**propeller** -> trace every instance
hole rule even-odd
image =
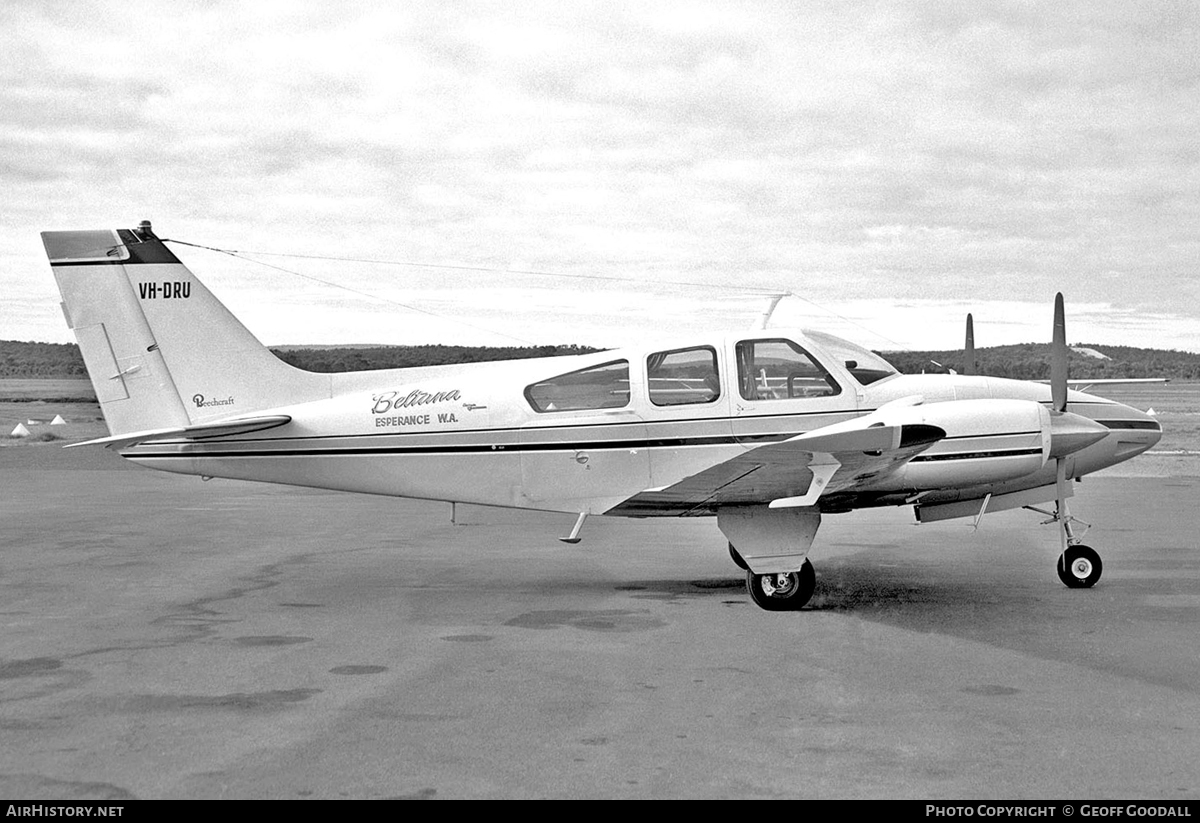
[[[1066,412],[1068,396],[1068,351],[1066,343],[1064,298],[1061,292],[1056,294],[1054,313],[1051,360],[1051,452],[1056,461],[1056,510],[1054,519],[1058,522],[1063,553],[1076,541],[1072,527],[1074,518],[1070,515],[1067,500],[1068,483],[1066,455],[1104,438],[1107,434],[1106,427],[1088,418]]]
[[[1068,352],[1065,339],[1064,304],[1062,293],[1056,295],[1051,363],[1051,386],[1052,408],[1050,414],[1050,446],[1048,457],[1057,461],[1060,493],[1064,482],[1065,457],[1104,439],[1110,433],[1107,427],[1085,416],[1066,411],[1068,387]]]
[[[977,374],[977,367],[975,353],[974,342],[973,319],[972,314],[968,313],[966,321],[966,332],[963,371],[963,375],[973,375]]]
[[[1051,362],[1051,373],[1052,407],[1055,412],[1065,412],[1067,405],[1068,377],[1068,352],[1066,344],[1064,299],[1061,292],[1056,295],[1055,302]]]
[[[968,312],[966,323],[966,333],[962,371],[958,373],[951,368],[931,359],[930,362],[941,369],[945,369],[951,374],[974,375],[978,374],[974,345],[973,316]]]

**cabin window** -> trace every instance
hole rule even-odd
[[[806,351],[788,339],[741,341],[736,346],[740,395],[747,400],[765,400],[826,397],[839,394],[842,388]]]
[[[658,406],[667,406],[712,403],[721,395],[716,350],[710,347],[693,348],[652,353],[647,359],[648,394],[652,403]]]
[[[591,367],[561,375],[528,386],[525,391],[526,398],[536,412],[547,412],[616,408],[628,405],[630,398],[629,365],[628,361],[622,360]]]

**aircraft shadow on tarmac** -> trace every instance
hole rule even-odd
[[[952,624],[956,611],[968,606],[972,613],[971,623],[976,623],[985,611],[1008,612],[1014,607],[994,589],[994,581],[979,581],[974,585],[966,581],[933,575],[926,568],[857,563],[853,560],[831,559],[825,561],[817,575],[817,588],[811,600],[800,612],[846,612],[869,618],[877,618],[886,615],[899,617],[902,611],[907,612],[903,622],[943,617]],[[617,585],[616,590],[628,594],[631,599],[665,602],[717,599],[729,605],[752,605],[745,591],[743,577],[668,581],[662,579],[630,581]]]

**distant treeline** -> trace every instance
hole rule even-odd
[[[301,369],[322,373],[413,367],[590,353],[599,349],[576,345],[556,345],[521,347],[481,347],[424,345],[413,346],[311,348],[307,347],[285,347],[270,350],[280,359]],[[88,376],[77,344],[58,344],[12,341],[0,341],[0,377],[19,378],[59,378]]]
[[[301,369],[318,372],[385,369],[590,353],[598,349],[574,345],[519,347],[479,347],[430,345],[422,346],[339,347],[331,348],[285,347],[271,350],[281,359]],[[1070,373],[1073,379],[1162,377],[1185,380],[1200,380],[1200,354],[1117,346],[1077,344],[1079,348],[1093,349],[1111,358],[1103,360],[1071,352]],[[77,345],[0,341],[0,377],[21,378],[58,378],[87,376]],[[1025,344],[976,350],[980,374],[1021,379],[1048,379],[1050,371],[1050,346],[1045,344]],[[904,373],[936,372],[951,369],[963,372],[963,351],[880,352],[889,361]]]
[[[1200,354],[1186,352],[1091,344],[1073,344],[1077,348],[1086,348],[1108,356],[1106,360],[1071,351],[1069,355],[1069,372],[1072,379],[1161,378],[1188,380],[1200,380]],[[1051,348],[1049,344],[1022,344],[976,349],[977,374],[1031,380],[1044,380],[1050,377]],[[879,352],[882,356],[904,373],[963,371],[964,355],[963,350],[918,352]]]
[[[59,344],[12,341],[0,341],[0,377],[21,378],[51,378],[86,377],[87,373],[78,346],[74,344]]]

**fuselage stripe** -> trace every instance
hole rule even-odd
[[[914,463],[923,462],[933,462],[953,460],[989,459],[993,458],[1038,455],[1042,455],[1042,449],[1037,448],[1017,449],[938,454],[924,454],[915,457],[910,461]]]
[[[730,437],[719,437],[615,441],[485,444],[468,444],[382,447],[377,446],[306,449],[215,449],[162,452],[143,452],[133,448],[122,452],[123,456],[138,459],[220,458],[321,456],[362,456],[528,452],[562,452],[567,453],[585,451],[659,449],[738,445],[739,439]],[[914,461],[937,461],[1017,456],[1042,453],[1040,448],[1025,448],[951,453],[917,456]]]

